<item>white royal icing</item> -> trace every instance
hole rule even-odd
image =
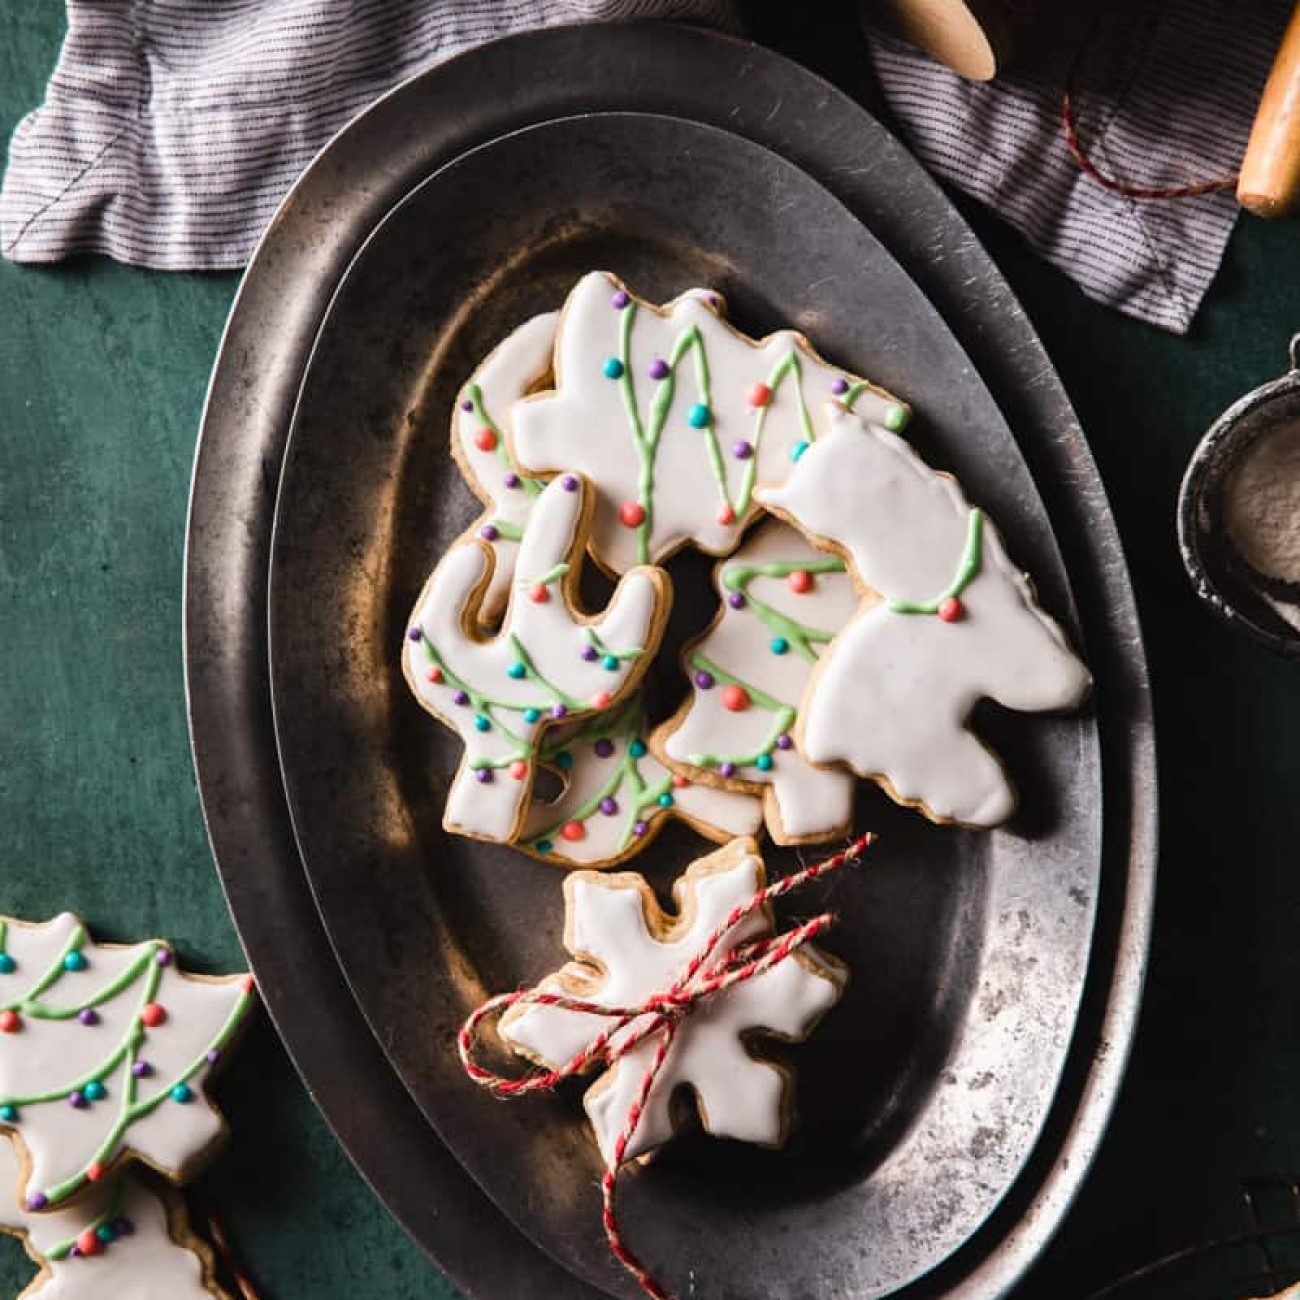
[[[467,533],[490,544],[496,561],[482,607],[482,617],[494,621],[506,605],[520,537],[544,482],[523,472],[509,451],[510,409],[550,373],[559,312],[549,312],[531,318],[505,338],[480,365],[458,395],[453,420],[453,433],[460,463],[473,490],[488,507]]]
[[[966,727],[972,708],[984,696],[1022,712],[1077,706],[1091,686],[1088,671],[1070,649],[1060,627],[1037,607],[1028,581],[1008,558],[997,530],[971,507],[956,481],[929,468],[903,440],[837,407],[828,434],[806,453],[783,488],[760,491],[761,500],[844,552],[862,585],[873,592],[823,660],[803,705],[803,748],[812,762],[844,762],[863,777],[882,778],[893,798],[923,807],[933,816],[974,826],[997,825],[1014,811],[1015,797],[999,761]],[[931,603],[952,586],[970,546],[973,527],[979,532],[978,564],[958,598],[964,612],[950,623],[932,613],[903,613],[890,606],[896,602]]]
[[[155,1191],[134,1175],[126,1172],[110,1183],[92,1188],[71,1207],[37,1214],[16,1209],[20,1162],[14,1143],[0,1138],[0,1230],[23,1238],[29,1252],[43,1272],[21,1295],[24,1300],[220,1300],[226,1292],[207,1285],[203,1262],[193,1249],[178,1243],[172,1235],[168,1209]],[[94,1256],[74,1256],[70,1249],[84,1233],[108,1226],[114,1236]]]
[[[441,560],[418,601],[402,649],[407,679],[422,705],[461,737],[466,754],[448,795],[444,825],[452,831],[498,842],[513,841],[529,804],[538,737],[548,724],[610,707],[637,682],[654,652],[667,601],[666,580],[658,570],[637,571],[620,582],[603,616],[591,622],[576,614],[569,598],[573,567],[581,564],[583,539],[579,529],[587,486],[578,475],[563,474],[548,485],[536,501],[521,542],[508,606],[500,633],[485,639],[479,632],[481,600],[492,562],[492,551],[478,541],[455,545]]]
[[[540,760],[559,774],[566,786],[553,802],[534,801],[519,840],[520,846],[550,861],[577,866],[611,866],[634,855],[650,843],[660,826],[672,816],[681,819],[718,842],[756,833],[762,822],[762,805],[750,795],[713,788],[673,776],[647,747],[643,696],[639,691],[617,710],[568,727],[557,727],[545,737]]]
[[[907,407],[819,359],[802,336],[787,329],[756,343],[729,326],[703,292],[687,293],[661,310],[637,299],[605,272],[592,272],[579,281],[563,307],[555,355],[555,390],[524,399],[512,411],[512,438],[518,462],[540,473],[579,468],[600,488],[590,548],[605,569],[620,574],[636,563],[658,562],[683,545],[691,543],[712,554],[729,554],[755,511],[753,484],[783,482],[802,446],[813,441],[825,429],[824,400],[838,392],[874,417],[899,428],[907,421]],[[754,387],[762,382],[772,391],[766,406],[752,404]]]
[[[841,994],[840,976],[813,947],[805,946],[799,955],[713,997],[681,1023],[624,1156],[630,1160],[647,1153],[673,1136],[670,1100],[677,1087],[688,1084],[695,1092],[705,1129],[716,1136],[776,1146],[785,1135],[787,1077],[780,1069],[749,1054],[743,1036],[755,1033],[802,1041]],[[628,873],[612,876],[578,871],[565,879],[567,918],[565,946],[578,959],[543,982],[602,1006],[630,1006],[669,988],[736,906],[751,898],[765,883],[763,866],[750,841],[738,841],[695,863],[674,887],[680,916],[661,926],[646,914],[655,905],[642,878]],[[610,1023],[605,1017],[553,1006],[528,1005],[504,1016],[500,1030],[508,1046],[557,1069],[589,1044]],[[653,1034],[606,1070],[587,1091],[583,1102],[602,1153],[608,1162],[659,1042]],[[750,915],[730,930],[715,950],[719,959],[739,945],[773,933],[772,917],[760,911]]]
[[[53,1207],[85,1188],[95,1163],[107,1170],[115,1158],[128,1151],[172,1178],[181,1179],[224,1131],[221,1118],[202,1093],[212,1067],[206,1053],[222,1051],[251,1008],[254,996],[245,976],[220,981],[183,977],[165,945],[157,941],[120,948],[95,945],[76,917],[66,913],[38,926],[4,923],[3,950],[15,969],[0,975],[0,1008],[20,1018],[21,1028],[0,1034],[0,1108],[12,1108],[11,1118],[0,1120],[21,1142],[30,1166],[22,1198],[45,1196]],[[142,1009],[149,1003],[164,1008],[166,1020],[154,1028],[142,1024]],[[85,970],[64,970],[62,959],[74,949],[84,955]],[[172,1099],[171,1090],[182,1083],[188,1092],[184,1101]],[[84,1025],[77,1013],[91,1009],[96,1022]],[[92,1100],[93,1084],[103,1088],[104,1097]],[[70,1103],[74,1091],[85,1101],[79,1108]],[[157,960],[159,952],[169,955],[165,966]],[[143,1062],[148,1075],[132,1073]]]
[[[714,581],[721,600],[721,617],[683,657],[692,692],[687,707],[657,730],[653,744],[672,761],[724,778],[763,793],[769,829],[778,843],[805,842],[833,838],[851,823],[854,779],[848,772],[812,767],[791,743],[799,705],[821,651],[857,611],[858,595],[840,560],[815,549],[798,531],[779,521],[770,521],[757,528],[730,559],[715,566]],[[750,703],[739,712],[724,706],[727,686],[742,686]],[[790,575],[806,575],[806,590],[796,591]]]

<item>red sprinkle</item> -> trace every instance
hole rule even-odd
[[[103,1249],[103,1244],[100,1240],[95,1230],[91,1228],[86,1230],[79,1235],[76,1241],[79,1252],[84,1256],[92,1257],[101,1254]]]
[[[509,775],[516,780],[523,780],[527,774],[528,770],[528,764],[522,760],[514,760],[509,767]]]
[[[940,602],[936,612],[941,620],[948,623],[954,623],[960,621],[964,616],[965,611],[961,599],[951,595]]]
[[[148,1003],[142,1009],[140,1015],[141,1022],[146,1026],[151,1028],[161,1026],[168,1018],[165,1008],[161,1005],[156,1003]]]
[[[608,691],[599,691],[593,698],[592,703],[595,708],[602,709],[608,707],[611,702],[612,696]]]
[[[814,582],[813,576],[808,570],[796,570],[789,574],[787,581],[791,590],[797,594],[805,594],[813,588]]]
[[[490,428],[485,427],[478,430],[474,436],[475,445],[482,451],[489,452],[495,450],[498,441],[496,433]]]
[[[690,786],[690,780],[681,774],[674,774],[671,779],[671,783],[673,787],[679,789]]]
[[[427,673],[427,680],[432,683],[436,684],[441,682],[443,678],[443,674],[441,668],[435,665],[430,668]]]
[[[637,528],[645,522],[646,512],[643,506],[636,502],[628,502],[619,507],[619,518],[623,525],[629,528]]]
[[[721,701],[727,710],[735,712],[742,712],[750,708],[751,700],[749,693],[741,686],[733,684],[725,687],[721,693]]]
[[[242,989],[245,994],[251,994],[255,991],[256,983],[254,976],[250,974],[244,976],[241,985]]]
[[[563,824],[560,833],[565,840],[575,842],[584,839],[586,834],[583,824],[575,819]]]
[[[717,522],[722,525],[726,526],[735,522],[735,510],[729,505],[724,505],[720,510],[717,516]]]
[[[99,1162],[93,1162],[86,1168],[86,1173],[87,1179],[91,1182],[98,1182],[104,1177],[104,1166]]]
[[[21,1031],[23,1027],[22,1017],[17,1012],[10,1010],[0,1012],[0,1032],[13,1034]]]
[[[547,603],[550,599],[550,593],[545,585],[539,583],[531,588],[529,594],[530,599],[535,603]]]
[[[771,388],[766,383],[758,382],[751,389],[748,395],[748,402],[752,407],[759,408],[765,407],[771,402],[773,395]]]

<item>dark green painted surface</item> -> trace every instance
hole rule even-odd
[[[1170,338],[1090,304],[994,220],[968,212],[1025,302],[1075,399],[1109,487],[1132,565],[1156,679],[1164,798],[1162,875],[1152,973],[1138,1046],[1115,1123],[1091,1180],[1057,1244],[1023,1296],[1057,1300],[1187,1237],[1239,1224],[1238,1181],[1300,1171],[1300,1019],[1297,1015],[1300,809],[1300,671],[1220,629],[1194,604],[1178,565],[1171,522],[1179,475],[1201,429],[1234,396],[1282,369],[1287,337],[1300,325],[1300,228],[1244,221],[1193,337]],[[233,277],[166,276],[93,262],[47,271],[0,266],[0,775],[0,912],[33,918],[72,907],[110,940],[168,934],[197,969],[232,968],[241,957],[206,850],[186,742],[179,635],[183,524],[193,441],[208,371],[235,285]],[[246,1042],[219,1092],[239,1139],[203,1183],[269,1298],[451,1297],[354,1173],[313,1109],[265,1023]],[[60,5],[0,4],[0,126],[7,131],[38,98],[62,34]],[[781,42],[857,89],[847,39],[813,43],[804,31]],[[14,1295],[31,1271],[11,1242],[0,1249],[0,1295]]]

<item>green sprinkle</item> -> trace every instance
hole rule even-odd
[[[884,413],[883,418],[884,427],[888,430],[896,433],[902,431],[907,425],[909,421],[909,413],[906,407],[899,404],[891,404]]]

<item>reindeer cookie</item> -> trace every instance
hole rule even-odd
[[[809,943],[789,959],[716,995],[707,1008],[680,1024],[622,1157],[629,1161],[648,1154],[674,1136],[671,1100],[680,1087],[691,1087],[703,1126],[713,1135],[768,1146],[780,1146],[789,1127],[789,1071],[754,1054],[755,1037],[791,1042],[804,1041],[841,995],[847,976],[843,967]],[[753,840],[739,839],[693,864],[673,888],[678,913],[665,915],[642,876],[575,872],[565,878],[566,917],[565,946],[575,959],[541,984],[606,1008],[634,1007],[674,984],[703,950],[706,940],[765,885],[764,867]],[[560,1069],[610,1026],[606,1016],[560,1006],[529,1004],[511,1008],[502,1019],[499,1033],[510,1048],[547,1068]],[[605,1161],[609,1162],[660,1041],[654,1034],[632,1048],[595,1080],[583,1102]],[[775,925],[769,909],[744,915],[704,957],[717,966],[735,949],[771,936]]]
[[[545,485],[543,481],[523,473],[511,454],[507,435],[511,409],[517,401],[543,384],[550,375],[559,312],[548,312],[532,318],[513,331],[483,361],[459,394],[452,422],[452,453],[472,490],[488,508],[464,535],[485,541],[494,551],[494,564],[480,614],[489,624],[499,617],[506,604],[520,540],[534,502]]]
[[[816,550],[798,531],[774,519],[758,526],[731,558],[716,565],[714,580],[722,604],[713,625],[683,656],[692,692],[677,713],[654,732],[652,746],[674,770],[704,784],[761,795],[768,829],[778,844],[823,842],[841,835],[851,823],[855,779],[850,772],[812,766],[800,755],[793,742],[799,705],[820,655],[857,610],[858,596],[841,558]]]
[[[528,812],[541,732],[556,721],[608,710],[637,685],[657,648],[672,597],[665,573],[655,568],[638,569],[621,580],[604,614],[596,619],[578,612],[578,574],[590,523],[592,492],[584,480],[567,471],[548,484],[534,503],[522,535],[502,627],[494,636],[482,632],[482,605],[493,576],[494,554],[489,544],[475,540],[456,545],[442,558],[417,602],[403,646],[402,663],[407,682],[422,706],[461,737],[466,753],[448,796],[444,824],[449,831],[506,844],[516,839]]]
[[[756,512],[754,485],[781,483],[798,457],[825,429],[824,401],[834,396],[893,429],[905,426],[909,409],[888,394],[830,365],[816,354],[802,335],[786,330],[756,342],[727,324],[716,296],[692,290],[661,309],[637,298],[610,274],[594,271],[578,282],[562,310],[556,342],[553,391],[537,393],[514,406],[509,435],[517,463],[540,475],[578,468],[588,474],[599,490],[590,550],[603,569],[620,575],[636,564],[657,563],[687,544],[719,556],[730,553]]]
[[[952,478],[930,469],[903,440],[854,412],[832,406],[828,434],[807,450],[783,486],[758,490],[759,501],[845,560],[862,593],[861,609],[818,663],[805,695],[795,739],[809,759],[816,764],[844,763],[861,776],[875,780],[898,802],[915,806],[932,819],[986,828],[1008,819],[1017,802],[1001,763],[968,728],[970,712],[982,697],[1020,711],[1062,710],[1079,705],[1090,690],[1090,677],[1057,624],[1038,607],[1029,583],[1008,557],[998,532]]]

